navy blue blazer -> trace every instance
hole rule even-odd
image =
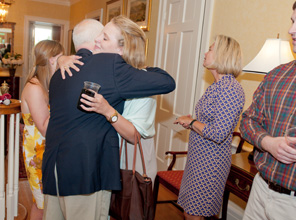
[[[120,177],[119,142],[117,132],[104,116],[96,113],[88,113],[77,109],[77,105],[84,81],[90,81],[95,82],[101,85],[100,94],[120,113],[122,113],[125,99],[136,98],[168,93],[175,89],[175,81],[168,73],[158,68],[147,68],[147,72],[143,70],[136,69],[125,63],[121,56],[117,54],[100,54],[94,55],[88,50],[82,49],[76,54],[82,57],[83,66],[80,66],[80,72],[77,72],[72,69],[73,76],[63,80],[59,70],[54,74],[51,80],[49,90],[50,118],[46,135],[46,145],[43,158],[42,173],[43,190],[44,194],[57,195],[54,173],[54,166],[56,165],[57,170],[59,193],[62,196],[88,194],[96,192],[100,190],[121,190]]]

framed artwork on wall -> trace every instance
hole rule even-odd
[[[103,8],[87,13],[85,16],[85,18],[91,18],[97,20],[102,23],[103,23]]]
[[[112,18],[117,16],[123,14],[123,0],[111,0],[106,3],[106,22],[104,23],[108,23]]]
[[[134,21],[135,22],[145,31],[149,31],[150,22],[151,6],[151,1],[153,0],[127,0],[127,17]]]

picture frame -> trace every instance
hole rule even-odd
[[[106,3],[106,22],[104,23],[108,23],[112,18],[117,16],[123,14],[123,0],[111,0]]]
[[[103,25],[103,11],[104,11],[102,7],[101,9],[100,9],[87,13],[85,16],[86,20],[88,18],[90,18],[94,19],[102,23]]]
[[[72,36],[73,32],[73,29],[72,29],[68,31],[68,53],[66,54],[71,55],[77,54],[76,53],[74,45]]]
[[[148,54],[148,42],[149,44],[148,40],[150,39],[146,39],[145,46],[145,56],[147,60]]]
[[[127,17],[134,21],[136,23],[140,26],[142,30],[147,31],[149,31],[150,24],[151,8],[151,1],[153,0],[127,0]]]

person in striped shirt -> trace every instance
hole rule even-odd
[[[256,219],[296,219],[296,149],[288,145],[284,134],[288,128],[296,127],[296,61],[294,61],[278,66],[267,74],[253,95],[253,101],[249,108],[243,113],[240,125],[240,130],[243,137],[245,139],[254,146],[254,161],[258,171],[254,179],[250,195],[244,215],[243,220]],[[296,52],[296,1],[293,5],[292,25],[288,33],[292,35],[293,51]]]

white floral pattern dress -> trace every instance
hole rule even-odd
[[[42,165],[43,155],[45,147],[45,138],[41,134],[35,125],[32,118],[30,113],[25,114],[21,114],[25,125],[23,135],[23,153],[24,161],[26,169],[27,176],[33,196],[33,201],[39,209],[44,209],[44,197],[42,191]]]

